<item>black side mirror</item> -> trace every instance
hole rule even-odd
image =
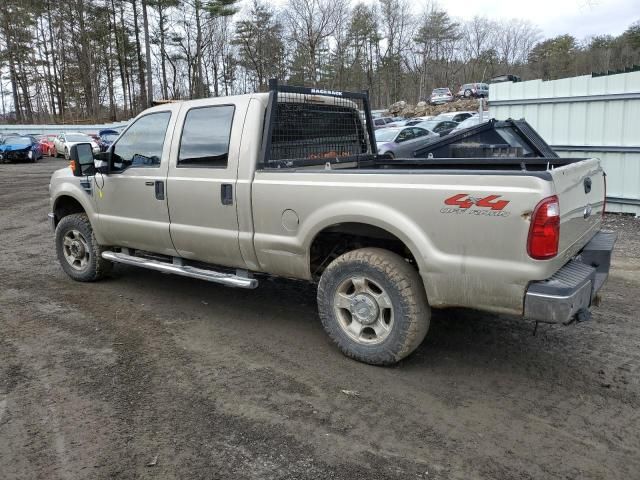
[[[71,146],[69,154],[70,162],[70,166],[73,172],[74,176],[78,176],[93,175],[95,172],[95,168],[92,145],[89,143],[79,143]]]

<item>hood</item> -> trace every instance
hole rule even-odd
[[[69,147],[73,146],[74,145],[85,143],[90,143],[93,148],[98,148],[98,145],[95,140],[92,140],[88,142],[83,141],[77,142],[79,141],[66,141],[65,144],[66,145]]]
[[[28,146],[22,145],[3,144],[1,145],[0,146],[0,151],[5,152],[12,151],[29,150],[32,148],[31,145],[26,145]]]

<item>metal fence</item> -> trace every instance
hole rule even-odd
[[[51,134],[57,134],[65,132],[97,133],[99,130],[106,129],[122,130],[129,122],[115,122],[117,123],[90,125],[58,125],[54,124],[44,125],[10,125],[0,124],[0,135],[14,133],[30,135]]]
[[[494,84],[490,86],[490,109],[492,117],[500,119],[512,118],[516,119],[525,118],[561,156],[576,157],[599,157],[607,174],[607,211],[640,214],[640,71],[596,77],[583,76],[551,81],[536,80],[524,82]]]

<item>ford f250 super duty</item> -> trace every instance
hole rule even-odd
[[[64,271],[76,281],[95,281],[107,275],[115,262],[197,278],[233,287],[257,288],[261,273],[316,282],[319,314],[326,332],[346,355],[371,364],[391,364],[408,355],[420,344],[428,331],[431,308],[464,307],[518,315],[537,322],[569,322],[586,319],[608,274],[615,233],[600,230],[605,198],[605,175],[598,159],[541,158],[535,155],[534,142],[519,141],[515,122],[499,133],[506,147],[491,143],[467,145],[480,158],[423,158],[393,159],[377,153],[367,94],[273,85],[270,92],[171,103],[149,108],[132,121],[107,152],[94,154],[89,144],[72,146],[70,167],[55,171],[50,183],[51,212],[57,255]]]

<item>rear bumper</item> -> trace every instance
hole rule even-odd
[[[589,309],[608,276],[612,251],[617,237],[616,233],[608,231],[599,231],[576,257],[567,263],[550,278],[542,281],[531,282],[525,295],[524,314],[526,318],[542,322],[555,323],[566,323],[581,315],[588,315]]]

